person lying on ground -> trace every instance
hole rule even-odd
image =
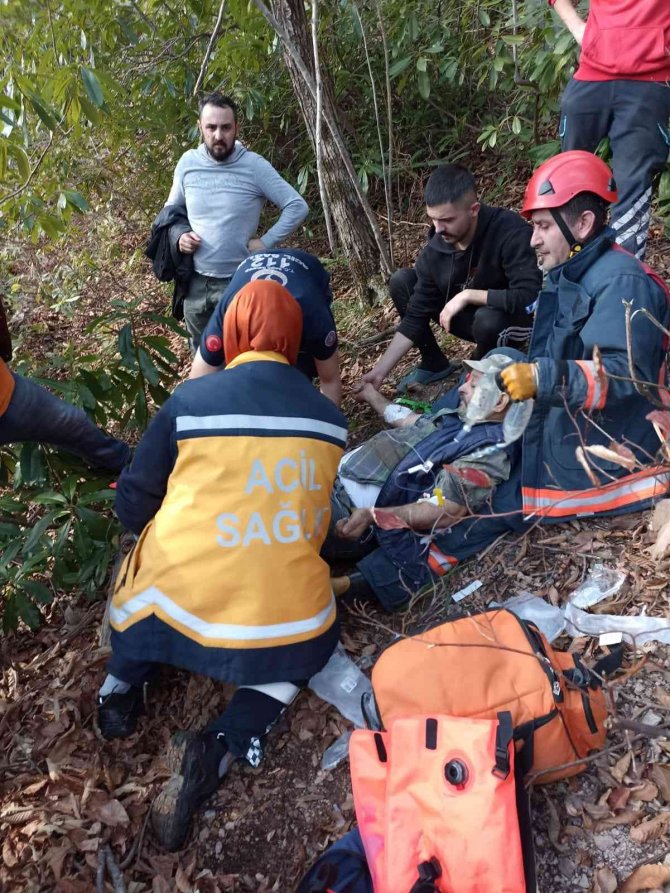
[[[356,560],[356,572],[334,582],[335,591],[347,599],[374,598],[388,611],[404,606],[411,594],[458,562],[459,521],[477,514],[489,503],[497,487],[513,478],[519,455],[518,444],[505,442],[503,423],[512,401],[498,388],[495,376],[508,365],[526,357],[513,348],[500,348],[478,361],[465,361],[471,371],[461,386],[450,391],[427,416],[412,412],[393,422],[399,409],[367,382],[356,396],[371,405],[394,429],[380,432],[342,458],[333,492],[331,526],[322,554],[331,562]],[[471,403],[477,394],[480,422],[473,421]]]
[[[511,365],[501,373],[503,384],[513,399],[535,398],[535,409],[523,436],[523,515],[552,522],[592,514],[614,514],[641,509],[670,489],[670,476],[654,462],[660,444],[648,415],[654,406],[638,390],[638,382],[648,382],[653,395],[667,399],[665,336],[654,321],[667,328],[670,322],[670,293],[664,282],[647,266],[614,243],[616,233],[606,225],[609,205],[618,198],[611,169],[592,153],[576,150],[555,155],[536,170],[528,183],[521,213],[533,223],[531,244],[546,275],[536,308],[528,363]],[[627,323],[627,304],[632,312]]]
[[[178,235],[179,252],[192,254],[194,269],[183,304],[184,320],[195,351],[202,331],[240,263],[250,252],[271,249],[289,237],[308,215],[308,205],[296,190],[261,156],[246,149],[237,139],[239,132],[238,113],[235,101],[217,91],[202,96],[199,102],[198,129],[203,142],[198,148],[188,150],[178,161],[166,206],[177,206],[185,210],[191,229]],[[261,212],[266,201],[272,202],[281,212],[279,219],[259,237],[257,233]]]
[[[170,851],[180,848],[186,838],[194,811],[216,790],[234,759],[258,766],[263,752],[263,739],[308,679],[325,665],[337,643],[339,631],[328,568],[318,553],[327,532],[330,494],[347,433],[345,416],[295,368],[302,328],[302,314],[296,300],[277,282],[255,281],[240,289],[225,314],[222,332],[227,365],[224,371],[181,384],[158,412],[138,446],[132,463],[118,481],[116,509],[119,520],[140,538],[120,570],[110,612],[112,654],[98,700],[98,724],[105,738],[131,736],[143,709],[145,685],[157,664],[179,667],[240,686],[223,713],[201,731],[177,734],[170,751],[174,773],[152,807],[151,822],[159,843]]]
[[[289,248],[255,252],[241,263],[204,329],[188,378],[196,378],[216,371],[224,366],[226,361],[221,335],[225,313],[239,290],[249,282],[261,280],[277,281],[286,288],[298,302],[303,314],[303,333],[296,367],[310,378],[318,376],[322,393],[339,406],[342,398],[342,390],[337,347],[337,332],[331,308],[332,298],[329,275],[316,257],[302,250]]]
[[[439,347],[430,327],[431,320],[456,337],[476,343],[472,358],[479,359],[495,347],[507,344],[522,348],[526,345],[533,319],[526,309],[536,300],[542,279],[534,254],[529,244],[530,233],[527,224],[514,212],[479,202],[474,176],[462,165],[448,164],[436,168],[428,179],[425,189],[426,212],[431,222],[427,243],[419,255],[414,268],[397,270],[390,279],[389,287],[391,298],[401,318],[397,331],[385,353],[362,379],[378,389],[402,357],[414,346],[418,347],[421,357],[419,366],[399,382],[398,389],[405,390],[410,383],[426,384],[446,378],[454,368]]]
[[[0,299],[0,445],[25,442],[46,443],[74,454],[81,458],[92,468],[108,471],[115,475],[120,473],[130,460],[131,448],[125,443],[105,433],[92,422],[83,410],[59,398],[40,385],[12,371],[7,364],[12,358],[12,345],[4,308]]]

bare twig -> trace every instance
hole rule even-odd
[[[318,0],[312,0],[312,17],[311,24],[313,55],[316,89],[315,132],[315,148],[318,183],[330,251],[334,253],[335,245],[329,201],[324,179],[323,169],[321,135],[323,94],[318,42]]]
[[[531,774],[525,777],[524,781],[525,787],[530,787],[538,779],[561,770],[584,765],[595,761],[604,755],[618,751],[622,744],[618,743],[605,748],[582,758],[553,766]]]
[[[226,0],[221,0],[217,18],[205,55],[202,62],[200,70],[193,92],[193,97],[197,96],[204,79],[208,63],[215,45],[218,38],[223,18]]]
[[[112,880],[114,893],[126,893],[126,886],[123,874],[116,861],[109,844],[105,844],[104,850],[105,859],[108,871]]]
[[[47,143],[38,160],[24,183],[19,187],[11,192],[0,197],[0,205],[1,205],[22,193],[29,186],[40,167],[47,153],[51,147],[53,140],[53,132],[50,131]]]
[[[618,728],[631,731],[648,738],[667,737],[670,730],[670,726],[667,725],[655,726],[645,723],[627,719],[621,717],[614,720],[612,724],[612,728]]]
[[[98,851],[98,855],[96,875],[96,893],[104,893],[105,883],[105,874],[106,860],[105,847],[101,846]]]
[[[379,110],[375,81],[365,28],[356,1],[352,0],[352,7],[355,12],[361,31],[362,38],[371,87],[373,106],[379,145],[382,173],[389,226],[388,240],[391,263],[393,263],[393,252],[391,238],[391,231],[392,211],[390,190],[388,181]]]
[[[151,809],[147,809],[146,815],[139,833],[136,837],[130,850],[119,866],[122,871],[126,869],[134,862],[136,862],[140,859],[143,841],[148,823],[151,813]]]
[[[386,171],[386,186],[385,190],[387,202],[387,209],[388,239],[391,263],[395,266],[392,237],[393,233],[393,210],[391,190],[392,180],[392,163],[393,137],[392,96],[390,78],[388,43],[379,0],[376,0],[376,6],[384,56],[386,101],[387,111],[387,147],[388,153]]]

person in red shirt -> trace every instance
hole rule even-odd
[[[579,149],[594,152],[602,139],[609,136],[612,155],[612,166],[619,196],[617,204],[613,207],[610,224],[616,233],[616,241],[640,259],[644,256],[650,217],[653,178],[666,162],[670,145],[668,126],[670,105],[670,0],[591,0],[586,22],[577,12],[571,0],[547,0],[581,46],[579,66],[561,97],[560,139],[562,151]]]

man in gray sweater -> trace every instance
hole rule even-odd
[[[296,230],[308,213],[307,203],[274,169],[263,157],[246,149],[237,139],[239,128],[236,105],[230,98],[216,92],[203,96],[199,104],[198,128],[202,138],[201,146],[186,152],[177,163],[172,186],[166,205],[178,205],[185,209],[192,230],[180,235],[178,246],[181,253],[194,255],[194,272],[184,304],[184,320],[195,350],[208,319],[228,285],[239,264],[252,252],[275,247]],[[282,211],[275,224],[259,237],[258,228],[261,211],[267,199]]]

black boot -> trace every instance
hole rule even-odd
[[[129,690],[124,693],[114,692],[107,695],[98,697],[98,725],[103,736],[108,739],[125,738],[133,734],[136,729],[138,717],[145,712],[144,693],[144,687],[131,686]]]
[[[180,764],[152,805],[151,820],[153,831],[160,845],[170,852],[180,849],[187,838],[194,813],[217,789],[225,773],[235,758],[229,752],[222,734],[214,732],[192,733],[181,732],[174,735],[171,747],[173,766],[180,752],[184,752]],[[220,765],[225,756],[229,758],[225,763],[220,775]]]
[[[331,584],[336,595],[339,603],[351,605],[355,602],[367,602],[375,600],[375,595],[370,585],[362,573],[358,571],[354,571],[347,575],[331,579]]]

